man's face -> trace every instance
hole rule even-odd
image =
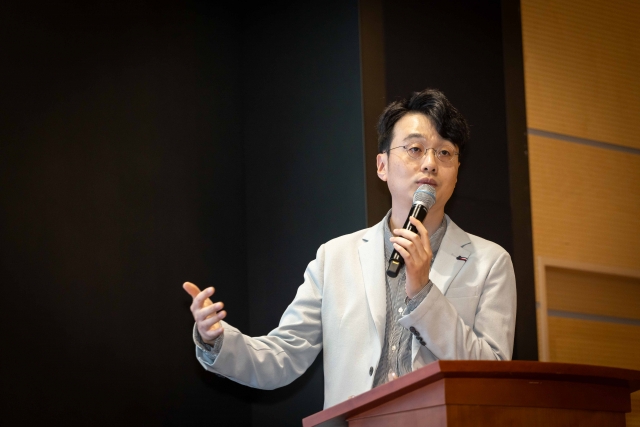
[[[382,180],[387,182],[392,198],[393,206],[400,209],[409,209],[412,203],[414,193],[421,184],[428,184],[436,188],[436,203],[431,210],[444,210],[444,206],[451,196],[456,184],[459,165],[459,156],[453,156],[448,165],[438,159],[433,149],[437,150],[446,149],[455,153],[459,152],[456,145],[440,136],[433,126],[430,119],[419,113],[411,113],[402,117],[394,126],[394,136],[388,154],[378,154],[377,159],[378,175]],[[409,156],[403,148],[393,148],[408,145],[414,142],[420,142],[427,150],[427,155],[419,159],[415,159]]]

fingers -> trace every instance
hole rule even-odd
[[[404,229],[394,229],[393,231],[395,235],[402,237],[412,242],[417,245],[421,243],[426,247],[429,242],[428,232],[422,223],[418,220],[416,218],[410,217],[411,224],[415,226],[417,230],[417,233]]]
[[[392,237],[391,241],[394,247],[402,256],[405,262],[409,262],[409,259],[412,258],[416,260],[422,259],[427,257],[427,250],[423,247],[421,242],[415,243],[412,241],[402,237]]]
[[[388,375],[388,381],[390,382],[399,378],[398,377],[394,372],[389,372]]]
[[[212,295],[216,290],[212,287],[208,288],[202,291],[194,284],[186,281],[183,285],[183,289],[193,298],[195,303],[200,304],[207,306],[211,304],[211,300],[207,301],[208,297]]]
[[[208,330],[202,327],[198,327],[198,331],[203,341],[208,344],[213,345],[215,340],[221,335],[223,334],[224,330],[221,323],[217,322],[212,326]]]
[[[196,322],[199,333],[204,342],[211,344],[225,331],[220,321],[225,318],[227,313],[223,310],[218,312],[215,311],[203,320]],[[217,303],[211,306],[214,307],[221,307],[221,303]],[[209,310],[209,308],[201,310],[202,311]]]
[[[220,321],[226,317],[227,312],[223,310],[224,304],[221,302],[213,303],[210,298],[216,290],[212,287],[208,287],[202,291],[194,284],[189,282],[184,282],[183,288],[193,299],[190,309],[196,322],[197,328],[203,341],[210,344],[223,333],[223,328]]]
[[[429,282],[429,274],[433,255],[427,231],[423,224],[415,218],[411,218],[410,221],[416,228],[418,234],[408,230],[402,229],[397,229],[393,231],[397,236],[391,238],[394,248],[402,257],[405,263],[406,269],[406,278],[405,287],[407,295],[412,298]]]
[[[395,250],[401,255],[405,262],[405,265],[411,258],[411,254],[402,246],[399,243],[395,242],[393,244]],[[410,241],[407,245],[411,245]]]
[[[418,220],[410,216],[410,222],[417,228],[418,234],[405,229],[395,229],[394,232],[397,236],[390,239],[392,242],[401,246],[409,253],[420,258],[427,256],[431,253],[431,249],[428,234],[428,232],[422,223]]]
[[[224,307],[223,302],[217,302],[201,309],[197,311],[197,314],[195,320],[199,322],[209,318],[214,315]]]
[[[194,284],[189,282],[185,282],[183,285],[183,289],[191,296],[194,298],[198,295],[197,294],[201,292],[199,288]]]
[[[417,228],[418,234],[419,237],[425,248],[426,247],[430,247],[429,237],[428,232],[426,228],[422,222],[415,218],[411,217],[410,222]]]
[[[206,332],[213,329],[217,329],[222,326],[217,323],[226,317],[227,313],[225,310],[222,310],[211,315],[207,318],[199,322],[198,323],[199,330],[201,329]]]
[[[193,300],[191,307],[192,313],[193,311],[195,315],[195,311],[203,307],[206,307],[212,304],[212,301],[208,298],[213,295],[216,290],[212,287],[207,288],[200,292],[198,287],[188,282],[183,285],[184,289],[192,296]]]

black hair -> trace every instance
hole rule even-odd
[[[470,138],[470,132],[468,123],[462,115],[448,100],[442,92],[436,89],[426,89],[420,92],[414,92],[409,100],[405,99],[391,103],[385,109],[380,117],[377,127],[378,133],[378,153],[384,153],[389,149],[393,136],[394,125],[404,116],[410,113],[421,113],[430,119],[437,132],[442,138],[450,141],[456,145],[461,154],[467,142]]]

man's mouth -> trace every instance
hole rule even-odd
[[[423,184],[427,184],[432,186],[433,187],[437,187],[438,185],[436,181],[432,179],[427,178],[423,178],[418,181],[418,184],[422,185]]]

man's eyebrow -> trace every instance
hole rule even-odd
[[[427,138],[422,134],[420,133],[411,133],[404,138],[403,141],[406,141],[414,138],[418,138],[422,139],[426,141]],[[455,147],[456,145],[452,142],[448,140],[444,140],[444,144],[448,144],[453,146]]]
[[[404,138],[405,141],[409,139],[416,138],[426,139],[424,135],[420,133],[412,133],[410,134]]]

